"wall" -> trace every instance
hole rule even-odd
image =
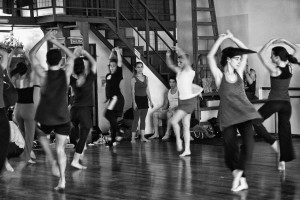
[[[219,33],[224,33],[228,28],[250,48],[257,51],[268,41],[273,38],[285,38],[294,43],[299,44],[300,42],[300,28],[299,24],[300,18],[300,0],[294,0],[285,1],[279,0],[245,0],[241,1],[235,0],[214,0],[216,11],[218,27]],[[177,7],[178,40],[181,47],[189,52],[192,52],[192,27],[191,4],[191,0],[181,0],[176,1]],[[257,88],[270,86],[269,74],[259,61],[258,56],[254,54],[249,56],[249,65],[257,71]],[[300,112],[298,108],[300,100],[298,99],[292,99],[293,111],[291,122],[293,134],[299,134],[298,131],[300,129],[299,120]],[[294,67],[293,72],[294,76],[291,83],[291,87],[299,87],[300,69],[299,67]],[[221,47],[223,48],[233,44],[227,42]],[[198,2],[207,3],[208,0],[198,0]]]

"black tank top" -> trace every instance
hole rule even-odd
[[[34,103],[33,99],[33,95],[34,87],[28,87],[26,88],[16,88],[18,94],[18,98],[17,103],[25,104],[29,104]]]

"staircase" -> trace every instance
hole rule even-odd
[[[192,12],[193,34],[193,55],[197,77],[196,75],[195,82],[200,85],[204,88],[204,92],[213,92],[207,90],[205,86],[206,84],[206,80],[212,78],[212,75],[209,68],[207,61],[207,55],[212,46],[217,39],[219,34],[218,33],[216,14],[214,4],[214,0],[192,0]],[[212,89],[215,90],[215,86],[212,86]],[[214,83],[214,81],[211,82]]]

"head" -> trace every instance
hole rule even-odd
[[[176,78],[174,77],[170,77],[169,80],[169,84],[171,89],[172,89],[176,88],[177,84]]]
[[[228,47],[222,50],[222,54],[220,63],[224,68],[226,65],[230,65],[233,69],[237,69],[239,67],[242,57],[242,55],[247,54],[254,53],[256,52],[249,49],[237,48],[232,47]]]
[[[23,62],[19,62],[18,64],[17,62],[16,68],[10,72],[11,77],[16,76],[14,75],[19,74],[21,76],[25,74],[26,74],[27,70],[28,70],[27,65]]]
[[[84,73],[84,71],[85,67],[84,62],[82,57],[79,57],[75,59],[74,64],[74,72],[76,75],[80,75],[80,74]]]
[[[61,64],[62,58],[62,57],[61,53],[59,49],[52,49],[48,51],[46,55],[47,62],[49,66],[49,67],[54,66]]]
[[[179,68],[183,69],[185,66],[189,65],[189,55],[187,54],[183,54],[185,55],[179,55],[177,59],[177,63]]]
[[[109,62],[109,66],[108,64],[111,75],[112,74],[114,74],[117,70],[117,66],[118,68],[117,63],[118,63],[117,59],[110,59]]]
[[[279,65],[280,62],[284,62],[288,61],[295,64],[299,64],[297,59],[292,55],[288,53],[288,52],[284,47],[280,46],[275,46],[277,47],[272,48],[271,55],[271,59],[273,63]]]
[[[143,73],[143,69],[144,67],[142,62],[136,62],[135,69],[136,73],[138,74],[141,73],[139,74]]]

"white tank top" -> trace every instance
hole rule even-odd
[[[171,88],[168,93],[169,109],[170,109],[174,108],[178,106],[178,97],[179,99],[178,92],[178,88],[174,94],[171,93]]]
[[[194,93],[193,95],[192,84],[195,75],[195,71],[193,70],[189,70],[187,71],[182,71],[178,72],[176,78],[177,82],[177,86],[179,93],[179,98],[180,100],[184,100],[189,99],[195,97]]]

